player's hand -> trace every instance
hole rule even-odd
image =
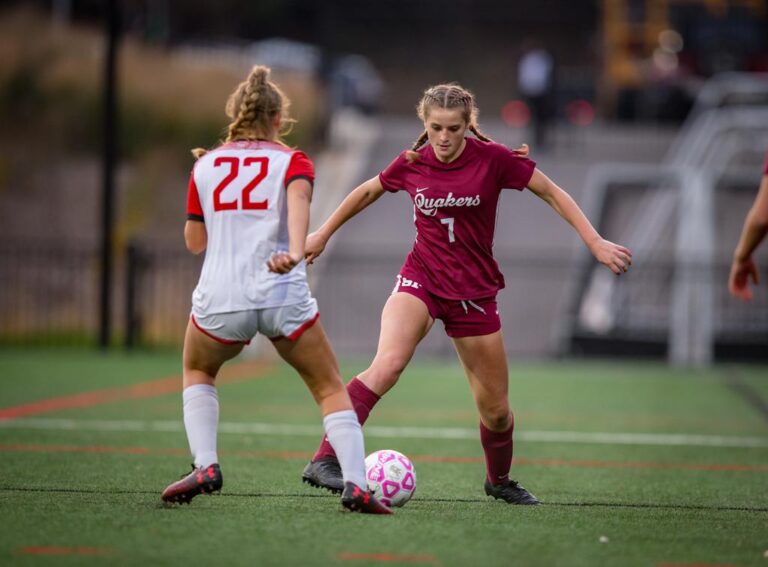
[[[306,240],[304,257],[307,263],[308,264],[312,264],[317,257],[322,253],[327,243],[327,239],[317,232],[313,232],[308,235]]]
[[[529,148],[528,144],[524,143],[519,147],[517,148],[512,150],[512,153],[518,156],[523,157],[527,157],[529,153]]]
[[[271,257],[267,264],[269,271],[274,273],[283,274],[289,273],[301,260],[301,256],[297,254],[292,254],[288,252],[278,252]]]
[[[590,247],[590,250],[597,260],[603,264],[616,274],[620,275],[627,272],[632,263],[632,254],[630,250],[622,246],[599,237]]]
[[[750,277],[754,285],[759,284],[759,275],[757,267],[751,257],[744,261],[734,260],[731,269],[728,282],[728,288],[731,294],[735,297],[745,301],[749,301],[753,299],[753,292],[749,284]]]

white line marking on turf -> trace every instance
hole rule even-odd
[[[696,446],[750,448],[768,448],[768,437],[745,437],[687,434],[626,433],[559,431],[521,431],[516,434],[516,440],[538,442],[631,445],[684,446]],[[80,430],[97,431],[183,432],[183,424],[179,421],[100,420],[36,418],[23,418],[21,419],[0,421],[0,428],[56,430],[71,431]],[[462,440],[476,440],[480,434],[474,428],[446,428],[365,426],[366,437]],[[299,436],[322,436],[321,426],[239,422],[221,422],[219,426],[219,432],[228,434],[251,435]]]

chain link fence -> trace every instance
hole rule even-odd
[[[672,262],[635,263],[630,273],[619,278],[612,292],[612,299],[619,307],[607,322],[583,305],[574,313],[568,299],[574,288],[587,285],[595,264],[580,267],[571,253],[524,254],[500,252],[496,255],[508,285],[497,297],[508,351],[512,357],[548,357],[564,355],[598,355],[665,356],[667,352],[672,285],[676,267]],[[34,245],[19,243],[0,247],[0,344],[95,344],[98,322],[99,255],[95,249],[72,245]],[[112,298],[115,341],[130,347],[181,346],[190,308],[190,298],[202,265],[202,256],[194,256],[181,249],[164,248],[144,243],[133,243],[117,260]],[[402,253],[362,253],[338,250],[308,269],[314,292],[320,305],[321,319],[337,352],[342,356],[372,356],[377,345],[381,310],[390,294],[403,258]],[[715,359],[768,359],[768,296],[760,289],[754,301],[746,304],[731,298],[725,286],[729,265],[724,262],[700,270],[714,270]],[[442,324],[436,321],[435,328],[419,347],[419,353],[430,356],[453,356],[452,344],[442,331]]]

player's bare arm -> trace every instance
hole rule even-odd
[[[343,224],[380,198],[384,190],[378,175],[363,183],[350,192],[347,196],[320,228],[308,236],[304,253],[305,257],[310,265],[321,254],[330,238]]]
[[[187,220],[184,229],[184,236],[187,249],[193,254],[198,255],[206,249],[207,243],[207,231],[204,222],[193,220]]]
[[[287,215],[289,242],[289,251],[276,253],[268,262],[268,267],[270,271],[283,274],[290,272],[303,258],[306,238],[308,230],[310,205],[312,193],[312,185],[305,179],[296,179],[287,186]]]
[[[618,275],[626,272],[631,264],[632,253],[629,249],[602,238],[589,221],[571,196],[539,170],[535,169],[528,186],[531,191],[546,202],[563,218],[572,225],[596,259]]]
[[[735,249],[728,284],[731,294],[740,299],[747,301],[753,299],[753,292],[749,285],[750,278],[756,286],[759,282],[759,274],[757,266],[752,257],[753,252],[768,233],[768,175],[764,175],[761,182],[759,191],[754,203],[746,217],[739,241]]]

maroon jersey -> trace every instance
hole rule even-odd
[[[764,175],[768,175],[768,154],[766,154],[766,157],[764,165]]]
[[[407,191],[414,203],[414,220],[417,233],[414,247],[406,259],[403,269],[422,275],[423,284],[431,293],[447,299],[468,299],[492,296],[506,284],[492,253],[498,200],[502,188],[524,189],[532,177],[535,166],[534,161],[516,155],[503,145],[467,138],[465,147],[461,155],[451,163],[443,163],[437,159],[431,146],[427,145],[419,150],[420,159],[411,163],[401,154],[378,176],[386,191]]]

